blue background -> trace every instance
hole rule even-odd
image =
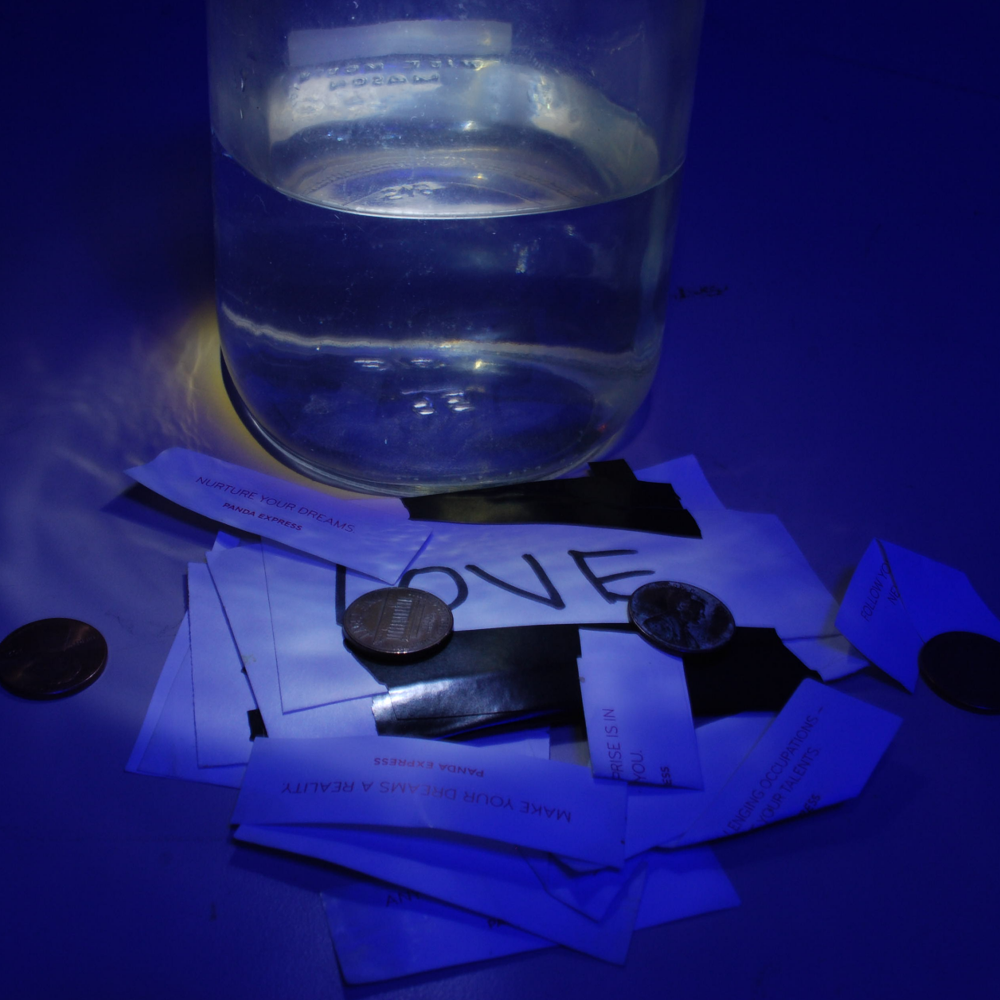
[[[53,704],[28,703],[0,694],[0,994],[10,999],[50,997],[324,998],[344,995],[320,903],[321,867],[236,846],[227,834],[235,792],[122,772],[184,605],[184,563],[199,559],[214,535],[208,522],[178,519],[130,500],[122,470],[175,443],[272,468],[232,418],[217,381],[217,347],[210,336],[211,212],[203,7],[197,2],[107,3],[27,5],[4,15],[2,286],[0,290],[0,634],[49,614],[91,620],[112,649],[106,675],[84,694]],[[997,7],[979,2],[714,2],[704,32],[663,362],[653,394],[620,452],[637,467],[693,451],[727,506],[779,514],[824,582],[838,597],[874,535],[963,569],[994,613],[1000,610],[997,498],[1000,87]],[[920,686],[913,696],[868,670],[840,687],[903,716],[902,729],[860,799],[803,820],[718,844],[718,855],[744,901],[740,908],[637,933],[624,969],[560,949],[348,991],[349,995],[419,998],[506,997],[932,997],[993,993],[998,922],[998,718],[961,713]]]

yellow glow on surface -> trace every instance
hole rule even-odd
[[[264,473],[295,482],[334,496],[363,496],[311,480],[278,461],[259,444],[235,411],[224,386],[221,365],[219,331],[214,303],[207,302],[195,310],[174,336],[169,353],[169,370],[164,373],[169,390],[169,404],[184,439],[175,443]]]

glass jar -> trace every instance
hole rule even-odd
[[[217,248],[217,300],[223,357],[231,394],[257,437],[292,467],[318,480],[367,492],[408,495],[555,477],[611,447],[646,394],[658,362],[670,259],[702,12],[702,0],[209,0],[210,68]]]

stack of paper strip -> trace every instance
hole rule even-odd
[[[826,682],[864,666],[832,625],[837,607],[776,517],[724,511],[692,457],[639,473],[644,480],[671,483],[699,524],[701,539],[566,525],[461,525],[407,521],[399,501],[343,502],[176,448],[130,474],[153,489],[211,517],[270,536],[261,541],[221,534],[205,562],[188,567],[189,607],[162,673],[127,769],[241,788],[233,819],[236,839],[323,859],[340,866],[324,899],[343,974],[349,982],[364,982],[557,944],[623,963],[633,930],[739,902],[706,843],[842,801],[859,793],[897,729],[898,718],[806,678],[779,712],[742,712],[711,720],[692,717],[683,663],[627,632],[586,629],[626,622],[626,596],[644,578],[689,581],[724,600],[741,628],[774,629],[783,644]],[[371,700],[387,691],[344,646],[337,615],[347,603],[387,582],[423,587],[452,605],[456,630],[556,624],[581,625],[579,673],[587,741],[567,747],[542,727],[455,742],[377,735]]]

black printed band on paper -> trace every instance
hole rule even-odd
[[[562,524],[623,529],[683,537],[701,538],[701,532],[692,514],[683,507],[675,490],[668,484],[642,482],[636,479],[624,460],[590,464],[591,475],[585,478],[544,481],[402,499],[412,521],[432,521],[477,524]]]
[[[550,711],[534,713],[489,714],[443,718],[399,719],[394,715],[390,699],[386,696],[378,696],[372,699],[372,708],[378,736],[402,736],[426,739],[462,738],[518,732],[533,725],[553,725],[570,724],[578,721],[578,716],[572,713]]]
[[[588,463],[589,472],[592,476],[610,481],[625,483],[639,482],[633,471],[625,459],[615,459],[613,460],[597,461]]]
[[[583,710],[578,678],[579,634],[577,625],[541,625],[454,632],[444,648],[417,660],[399,664],[378,660],[352,649],[352,653],[389,691],[372,700],[378,734],[439,738],[482,730],[517,729],[539,718],[547,724],[583,723]],[[683,656],[685,676],[693,717],[724,717],[746,711],[780,711],[804,679],[822,680],[785,646],[773,628],[737,627],[733,638],[719,650]],[[613,625],[608,630],[635,631],[631,625]]]
[[[441,649],[406,663],[390,663],[352,648],[352,654],[389,692],[372,700],[377,730],[381,735],[443,736],[543,715],[583,717],[576,662],[580,652],[578,628],[574,625],[543,625],[455,631]]]
[[[822,683],[822,677],[810,669],[786,646],[773,628],[737,626],[731,639],[724,645],[714,650],[682,655],[684,670],[692,716],[702,718],[727,716],[749,711],[776,712],[781,710],[797,689],[802,680],[809,679]],[[588,624],[586,629],[640,633],[631,623],[617,624]]]
[[[726,716],[748,711],[780,711],[804,679],[822,680],[819,674],[809,669],[783,643],[774,628],[737,627],[733,636],[724,646],[712,651],[683,656],[685,677],[693,716]]]
[[[262,714],[258,708],[247,710],[247,715],[251,742],[258,738],[266,738],[268,735]]]

